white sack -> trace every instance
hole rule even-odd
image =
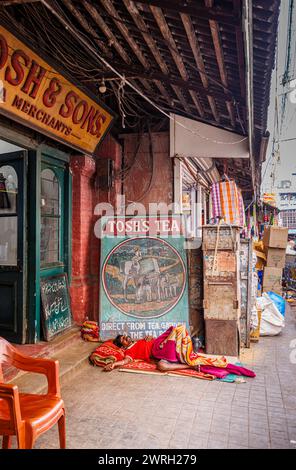
[[[269,297],[267,293],[263,293],[261,297],[257,297],[256,302],[257,307],[262,311],[260,329],[260,336],[271,336],[278,335],[282,330],[285,325],[284,317],[273,302]],[[255,328],[258,323],[258,319],[255,319],[255,315],[252,315],[252,323]]]

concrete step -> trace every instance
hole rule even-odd
[[[81,339],[73,344],[57,351],[52,354],[47,356],[47,358],[51,358],[59,361],[60,371],[60,382],[62,388],[68,381],[74,378],[84,367],[89,366],[88,358],[91,353],[98,345],[98,343],[92,342],[86,342]],[[13,378],[9,382],[18,386],[21,393],[26,393],[43,394],[47,392],[47,380],[45,376],[41,374],[23,372],[23,373]]]

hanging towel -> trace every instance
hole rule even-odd
[[[245,228],[246,222],[244,204],[242,194],[240,189],[236,185],[235,181],[226,181],[224,182],[214,183],[211,188],[212,214],[211,214],[213,219],[217,218],[223,218],[225,223],[232,225],[237,225]]]
[[[211,188],[212,209],[212,217],[213,219],[222,217],[222,212],[220,194],[220,183],[214,183]]]

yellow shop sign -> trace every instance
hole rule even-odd
[[[25,125],[41,132],[80,151],[91,154],[95,152],[96,148],[109,128],[113,119],[112,114],[94,99],[90,98],[87,94],[72,84],[3,27],[0,25],[0,82],[2,94],[0,101],[0,113],[20,122]]]

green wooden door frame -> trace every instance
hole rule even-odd
[[[42,145],[35,151],[29,152],[28,173],[28,185],[30,188],[30,196],[28,199],[28,212],[29,216],[28,231],[28,284],[29,288],[28,297],[28,333],[27,342],[31,343],[35,343],[39,341],[41,337],[41,306],[40,283],[41,277],[55,275],[66,271],[70,283],[71,279],[72,227],[72,178],[69,169],[69,165],[70,155],[53,148]],[[44,165],[49,168],[56,168],[59,176],[63,175],[62,188],[61,194],[63,198],[63,214],[61,214],[62,226],[61,243],[63,264],[59,263],[55,266],[46,269],[40,267],[40,241],[41,219],[40,203],[41,197],[41,172]]]

